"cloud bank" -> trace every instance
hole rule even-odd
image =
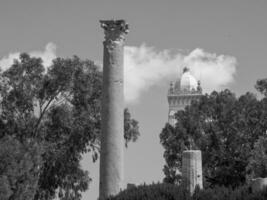
[[[42,51],[32,51],[28,54],[34,57],[41,57],[43,61],[44,66],[47,67],[51,65],[54,58],[56,58],[56,45],[53,43],[51,42],[46,45],[44,50]],[[0,67],[2,71],[3,71],[9,68],[13,63],[14,59],[19,59],[19,56],[21,52],[14,52],[16,53],[11,53],[7,56],[3,57],[0,61]]]
[[[126,46],[124,50],[125,82],[125,89],[124,93],[126,102],[130,104],[138,102],[140,96],[149,89],[154,86],[177,80],[181,74],[183,66],[188,66],[190,69],[192,74],[199,80],[201,80],[201,84],[204,92],[210,92],[213,90],[219,90],[225,87],[230,83],[234,81],[234,76],[236,69],[237,62],[235,57],[224,55],[218,55],[204,51],[203,49],[197,48],[189,53],[174,52],[169,50],[158,51],[154,48],[144,44],[138,47],[134,46]],[[47,67],[51,65],[54,58],[56,58],[56,45],[50,42],[45,46],[44,50],[34,51],[29,52],[30,55],[36,57],[41,57],[43,61],[44,66]],[[9,68],[12,64],[14,60],[19,58],[20,51],[8,55],[0,59],[0,67],[3,71]]]
[[[127,103],[136,103],[141,95],[150,88],[155,85],[160,84],[164,81],[168,80],[170,81],[177,80],[181,74],[183,66],[188,66],[190,69],[192,74],[199,80],[201,80],[201,84],[204,92],[210,92],[214,90],[219,90],[234,81],[234,76],[236,69],[237,62],[235,57],[224,55],[218,55],[204,51],[203,49],[197,48],[188,54],[180,53],[174,53],[168,50],[156,51],[155,48],[142,45],[140,47],[130,46],[126,46],[124,51],[125,55],[124,61],[125,67],[125,98]]]

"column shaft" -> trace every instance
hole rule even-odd
[[[191,195],[193,194],[196,186],[198,185],[200,188],[201,189],[203,188],[202,171],[202,160],[201,151],[197,150],[189,150],[183,152],[182,161],[182,185],[189,191]]]
[[[101,200],[111,195],[117,194],[123,187],[123,162],[124,134],[124,117],[123,113],[124,109],[123,76],[124,76],[123,69],[123,59],[124,37],[125,31],[123,28],[126,22],[122,21],[102,21],[102,26],[105,30],[105,40],[103,43],[104,48],[103,65],[103,77],[102,102],[101,121],[102,125],[101,142],[100,167],[100,186],[99,195]]]

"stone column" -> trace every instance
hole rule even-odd
[[[102,125],[100,161],[100,177],[99,196],[101,200],[111,195],[117,194],[123,188],[123,159],[124,137],[124,117],[123,113],[124,109],[123,76],[124,76],[123,63],[123,55],[125,35],[128,33],[128,24],[123,20],[106,20],[100,22],[105,34],[105,39],[103,43],[104,48],[103,65],[103,80],[101,121]]]
[[[182,185],[189,191],[191,195],[193,194],[196,186],[198,185],[200,188],[201,189],[203,188],[202,171],[202,162],[201,151],[199,150],[188,150],[183,152],[182,161]]]

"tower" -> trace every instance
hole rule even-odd
[[[170,83],[170,87],[167,96],[169,105],[168,122],[170,124],[173,126],[175,125],[176,121],[174,116],[177,111],[182,110],[188,105],[190,105],[191,101],[193,100],[197,100],[201,97],[202,93],[202,89],[200,83],[200,81],[196,81],[195,77],[192,76],[190,72],[189,68],[185,67],[183,70],[183,73],[180,79],[178,79],[175,83],[173,82]]]
[[[103,79],[102,100],[101,123],[102,121],[101,134],[100,168],[100,175],[99,196],[100,200],[112,195],[116,195],[123,187],[123,160],[124,134],[124,121],[123,116],[124,104],[123,81],[123,53],[125,36],[128,32],[128,24],[123,20],[106,20],[100,22],[105,34],[105,39],[103,43],[104,52],[103,61]]]

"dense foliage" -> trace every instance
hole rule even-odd
[[[109,198],[106,200],[177,200],[187,200],[190,198],[189,193],[183,190],[182,189],[182,188],[175,185],[169,184],[153,184],[151,185],[141,185],[136,187],[132,187],[121,192],[117,195]]]
[[[7,70],[0,73],[0,91],[1,101],[0,124],[0,141],[1,145],[0,156],[0,178],[1,182],[0,191],[1,200],[11,199],[10,200],[52,199],[57,196],[61,199],[81,199],[81,191],[87,190],[90,179],[87,171],[81,169],[80,163],[83,153],[90,152],[94,161],[98,159],[100,142],[99,138],[101,122],[100,113],[100,103],[102,79],[102,74],[94,63],[88,60],[81,60],[76,56],[66,59],[58,58],[54,60],[51,66],[45,69],[40,58],[33,58],[26,54],[21,54],[19,60],[15,60],[13,65]],[[131,118],[129,111],[125,109],[125,144],[136,140],[139,134],[137,121]]]
[[[228,90],[220,92],[214,92],[205,95],[198,101],[194,102],[183,110],[177,112],[175,116],[177,121],[175,128],[168,124],[164,127],[160,135],[160,140],[165,150],[164,155],[166,162],[163,170],[165,174],[164,182],[171,183],[179,183],[181,180],[181,169],[182,151],[188,149],[199,149],[202,151],[203,163],[203,173],[206,186],[222,185],[236,187],[245,183],[248,177],[267,176],[266,166],[267,151],[266,142],[267,136],[266,132],[267,128],[267,97],[259,100],[251,93],[247,93],[237,98],[234,93]],[[265,94],[264,81],[258,81],[257,88]]]
[[[121,192],[117,195],[113,197],[108,198],[107,200],[263,200],[267,199],[267,189],[256,193],[252,193],[250,188],[246,186],[234,189],[224,187],[220,187],[210,188],[205,190],[201,190],[197,189],[192,197],[189,193],[179,186],[171,184],[166,184],[161,184],[143,185],[127,189]]]
[[[14,137],[7,135],[0,139],[0,174],[0,200],[13,199],[32,199],[34,196],[37,189],[38,177],[38,166],[42,164],[41,161],[41,155],[42,151],[38,145],[34,140],[29,140],[21,142]]]
[[[251,155],[249,159],[249,163],[247,167],[247,171],[249,172],[249,176],[252,178],[259,177],[266,177],[267,173],[267,137],[265,136],[266,137],[261,136],[255,143],[251,153]]]

